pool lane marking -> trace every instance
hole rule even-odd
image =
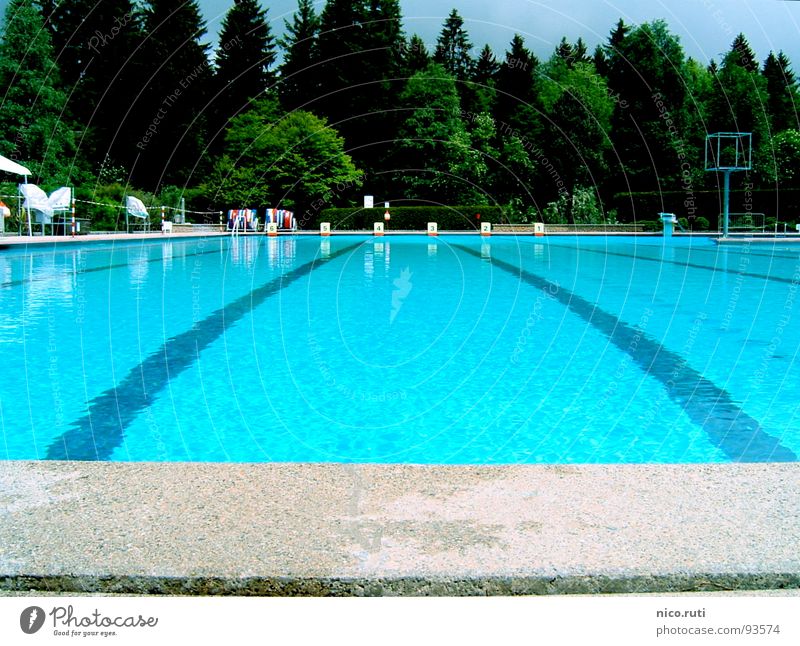
[[[631,258],[637,260],[671,264],[684,267],[702,269],[713,273],[720,272],[772,281],[777,282],[791,284],[795,282],[793,278],[787,278],[749,272],[743,272],[737,269],[729,269],[718,267],[699,264],[638,255],[632,254],[587,248],[575,247],[568,247],[564,245],[554,244],[550,244],[550,246],[563,249],[574,249],[577,253],[586,252],[627,258]],[[676,250],[682,247],[675,247]]]
[[[561,287],[553,297],[572,312],[593,326],[630,357],[646,373],[662,383],[668,396],[683,409],[691,420],[705,431],[711,444],[723,451],[733,462],[770,462],[797,461],[797,454],[781,444],[779,439],[767,433],[758,422],[739,407],[728,392],[720,388],[688,365],[684,358],[620,319],[568,290]],[[538,289],[545,289],[551,284],[543,278],[505,261],[492,257],[490,263]],[[461,245],[452,245],[480,259],[481,254],[477,251]]]
[[[360,247],[359,243],[350,245],[332,253],[327,257],[319,257],[275,278],[217,310],[185,331],[166,340],[162,346],[129,372],[119,384],[105,391],[91,401],[86,414],[71,424],[72,428],[54,440],[48,449],[46,458],[56,460],[107,460],[122,442],[125,430],[141,411],[145,410],[160,391],[167,387],[169,381],[194,364],[201,352],[221,336],[226,330],[280,290],[325,264]]]

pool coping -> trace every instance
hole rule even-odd
[[[0,248],[31,247],[50,245],[79,246],[96,243],[138,242],[142,241],[161,242],[173,240],[183,240],[232,237],[230,232],[209,231],[197,232],[174,232],[170,234],[154,233],[110,233],[75,236],[0,236]],[[529,238],[540,241],[544,238],[584,237],[589,238],[607,237],[618,238],[662,238],[661,232],[641,232],[569,231],[549,232],[542,236],[535,236],[532,232],[510,231],[492,231],[491,237],[516,237]],[[425,230],[386,230],[383,237],[409,236],[430,237]],[[371,238],[376,237],[373,231],[363,230],[332,231],[329,237],[350,236],[367,237]],[[299,236],[325,238],[316,230],[299,230],[292,232],[278,232],[277,237],[281,238]],[[677,239],[707,238],[717,239],[719,234],[706,232],[674,234]],[[454,231],[440,230],[436,236],[466,236],[484,238],[478,231]],[[269,238],[264,232],[242,232],[237,236],[251,238]],[[769,240],[800,241],[800,236],[794,238],[768,238]],[[743,239],[742,241],[753,241],[753,239]],[[758,239],[761,243],[767,239]]]
[[[240,595],[489,595],[623,593],[798,589],[800,582],[800,463],[661,465],[444,466],[280,463],[247,464],[0,461],[0,592]]]

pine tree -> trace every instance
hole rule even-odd
[[[707,121],[708,132],[752,132],[754,149],[764,141],[768,132],[767,118],[763,106],[767,104],[766,80],[758,71],[758,66],[745,37],[740,33],[724,57],[717,73],[708,108]]]
[[[33,174],[31,181],[48,184],[69,182],[76,172],[74,125],[65,120],[67,99],[65,92],[59,89],[59,71],[54,59],[54,54],[49,31],[44,28],[44,19],[38,6],[31,0],[11,0],[5,10],[3,37],[0,41],[0,87],[4,88],[4,94],[0,103],[0,131],[4,132],[0,144],[0,154],[29,167]]]
[[[139,15],[131,0],[65,0],[51,5],[49,21],[58,65],[61,71],[62,85],[70,96],[69,110],[85,129],[83,136],[83,154],[97,165],[107,157],[114,157],[127,163],[132,160],[131,122],[120,108],[128,103],[132,88],[138,83],[141,77],[138,66],[142,58],[135,53],[143,37]]]
[[[496,89],[497,75],[501,67],[495,55],[487,43],[481,51],[475,66],[470,91],[464,106],[466,110],[474,114],[486,113],[491,114],[494,110],[496,99]]]
[[[221,134],[231,118],[249,106],[248,99],[258,97],[275,83],[275,73],[271,68],[276,59],[275,42],[267,18],[267,11],[261,8],[258,0],[237,0],[223,19],[216,56],[216,67],[214,79],[213,122],[209,133],[222,144]]]
[[[369,83],[361,88],[358,111],[366,116],[353,121],[353,127],[344,133],[355,149],[354,154],[360,165],[368,171],[373,180],[379,176],[375,171],[385,166],[385,162],[391,154],[390,147],[384,141],[392,139],[397,130],[402,115],[386,107],[394,107],[394,99],[405,89],[406,77],[403,71],[403,54],[406,43],[399,0],[369,0],[368,21],[364,29],[368,52],[364,58],[360,81]],[[383,176],[370,184],[370,189],[384,194],[390,188],[383,184]]]
[[[487,84],[494,81],[497,74],[501,67],[494,53],[489,45],[486,43],[481,51],[475,67],[473,78],[476,82]]]
[[[606,63],[604,70],[597,69],[609,80],[609,86],[617,91],[625,81],[626,74],[628,73],[631,63],[625,60],[622,50],[632,28],[625,24],[621,17],[610,34],[606,45],[602,48],[605,55]]]
[[[726,56],[726,61],[728,65],[737,65],[749,72],[758,72],[758,66],[756,57],[744,34],[740,33],[735,37],[730,51]]]
[[[394,121],[396,115],[387,111],[387,107],[394,107],[403,85],[402,58],[405,42],[398,0],[329,0],[322,12],[318,42],[319,98],[309,109],[325,115],[333,126],[343,135],[349,150],[359,165],[369,171],[374,171],[387,152],[387,145],[383,142],[396,128]]]
[[[554,56],[569,67],[572,67],[575,59],[575,52],[572,46],[567,41],[566,37],[562,37],[561,41],[556,47],[554,54]]]
[[[165,183],[184,184],[196,170],[206,147],[206,120],[205,113],[212,75],[207,53],[210,46],[200,41],[207,32],[196,0],[148,0],[145,10],[145,30],[148,36],[144,68],[145,90],[133,109],[140,115],[142,134],[136,145],[139,153],[133,175],[141,186],[152,190]]]
[[[412,76],[416,73],[425,69],[432,62],[427,50],[427,46],[423,39],[418,35],[414,33],[407,44],[404,51],[403,71],[407,78]]]
[[[332,126],[341,131],[348,141],[349,129],[346,120],[364,111],[360,101],[363,95],[363,83],[374,79],[367,78],[362,69],[367,62],[372,45],[368,42],[366,25],[369,21],[369,12],[366,0],[328,0],[320,17],[320,28],[317,44],[318,65],[315,69],[318,86],[318,98],[307,109],[327,116]]]
[[[610,71],[608,78],[609,93],[615,98],[615,109],[612,121],[613,148],[608,163],[616,168],[611,174],[615,182],[610,191],[653,191],[679,188],[682,159],[695,154],[694,145],[696,134],[687,131],[687,95],[685,77],[685,56],[679,39],[670,32],[665,21],[658,20],[643,24],[626,34],[620,24],[611,36],[615,44],[609,48]]]
[[[518,130],[530,138],[537,134],[539,120],[537,115],[539,96],[537,73],[539,61],[525,46],[524,39],[516,33],[505,56],[505,60],[497,74],[497,95],[496,118],[509,128]]]
[[[285,21],[286,35],[279,42],[285,53],[280,69],[279,93],[282,104],[286,110],[293,110],[306,104],[317,96],[317,87],[314,66],[318,59],[317,54],[316,40],[319,34],[320,22],[315,12],[312,0],[299,0],[297,10],[294,14],[291,22]]]
[[[776,56],[771,51],[763,66],[762,74],[766,81],[766,89],[768,96],[767,108],[770,115],[771,124],[773,135],[790,128],[796,129],[798,125],[797,112],[798,95],[795,75],[791,68],[791,63],[782,51]]]
[[[597,45],[592,56],[592,62],[597,72],[602,76],[607,78],[609,69],[609,62],[602,45]]]
[[[591,58],[588,55],[588,50],[587,46],[580,36],[573,47],[574,59],[574,63],[587,63],[591,62]]]
[[[466,81],[471,77],[475,63],[471,55],[472,44],[464,27],[463,18],[458,14],[457,10],[453,9],[444,24],[441,32],[437,40],[437,46],[433,61],[439,64],[458,81]]]
[[[370,0],[369,11],[369,21],[366,26],[367,40],[372,50],[368,59],[367,75],[371,78],[393,79],[401,75],[403,63],[403,52],[405,48],[405,37],[402,26],[402,17],[399,0]]]

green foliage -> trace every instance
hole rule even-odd
[[[80,160],[76,158],[75,125],[66,117],[67,95],[59,86],[59,73],[56,65],[49,31],[45,29],[40,8],[31,0],[11,0],[6,8],[2,40],[0,44],[0,85],[4,93],[0,101],[0,130],[3,134],[0,144],[0,154],[29,167],[33,174],[31,182],[65,184],[82,177],[80,170]]]
[[[477,158],[472,154],[470,139],[460,115],[460,105],[454,79],[438,64],[432,63],[423,71],[411,77],[399,99],[407,116],[400,125],[397,144],[397,166],[405,170],[400,180],[406,191],[406,197],[435,201],[441,203],[459,203],[462,195],[472,198],[476,189],[469,184],[471,175],[467,168]]]
[[[325,198],[332,193],[342,193],[360,186],[363,175],[344,151],[344,141],[324,120],[308,112],[296,111],[275,119],[275,103],[268,99],[255,102],[253,109],[233,119],[226,141],[226,153],[216,164],[205,191],[209,203],[220,203],[234,207],[274,207],[279,205],[299,211],[309,208],[312,201]]]
[[[710,226],[708,219],[701,217],[697,217],[694,221],[694,230],[705,231],[709,230]]]
[[[549,79],[544,85],[542,102],[552,127],[551,137],[543,146],[564,181],[567,192],[572,192],[575,186],[581,184],[596,184],[602,179],[605,169],[604,153],[610,146],[609,133],[613,102],[608,93],[604,79],[597,74],[590,63],[581,62],[568,64],[556,55],[548,64]],[[574,202],[567,201],[566,221],[572,223],[570,209]]]
[[[785,54],[781,52],[776,56],[771,51],[764,64],[762,72],[765,82],[768,99],[768,111],[770,115],[772,133],[778,133],[790,128],[798,128],[798,121],[796,107],[800,99],[796,85],[796,78],[789,61]]]
[[[423,71],[431,62],[430,57],[427,51],[427,47],[423,39],[415,33],[403,47],[403,72],[407,78],[412,76],[418,72]]]
[[[544,222],[550,224],[616,224],[616,219],[608,216],[604,211],[598,199],[597,192],[591,188],[577,187],[571,195],[561,194],[556,201],[548,203],[542,213]]]
[[[70,97],[68,110],[82,128],[80,155],[94,166],[101,163],[108,157],[129,168],[136,156],[135,141],[142,134],[135,119],[124,113],[132,98],[132,89],[140,85],[142,77],[142,50],[137,51],[144,37],[140,11],[131,0],[62,0],[53,4],[48,23],[53,35],[53,42],[63,88]]]
[[[645,23],[627,33],[624,24],[619,25],[612,37],[615,43],[609,53],[609,94],[617,98],[612,125],[613,152],[609,157],[612,173],[620,189],[624,185],[636,191],[653,190],[663,186],[679,185],[681,180],[681,166],[686,156],[696,159],[697,150],[692,147],[697,133],[687,131],[687,96],[685,78],[685,57],[679,38],[670,32],[665,22],[659,20],[649,23]]]
[[[495,224],[508,221],[503,207],[487,205],[474,205],[472,206],[446,206],[440,207],[430,206],[394,207],[390,208],[391,218],[386,229],[426,231],[428,222],[437,222],[440,230],[479,230],[481,221]],[[305,228],[318,228],[320,222],[330,222],[334,230],[373,230],[373,222],[384,222],[384,210],[377,208],[370,209],[356,208],[328,208],[320,211],[316,217],[309,218]],[[480,214],[480,220],[475,216]]]
[[[752,132],[754,167],[773,172],[769,142],[769,127],[768,116],[764,109],[767,102],[766,80],[758,71],[758,66],[745,40],[741,35],[735,39],[731,49],[725,56],[718,72],[714,78],[715,82],[706,108],[706,125],[709,132]]]
[[[770,175],[770,180],[783,189],[794,188],[800,188],[800,130],[785,130],[772,139],[771,146],[774,156],[769,168],[773,171]]]

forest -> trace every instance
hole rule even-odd
[[[301,0],[279,35],[258,0],[237,0],[224,17],[217,47],[213,50],[196,0],[10,0],[4,17],[0,47],[0,133],[0,154],[28,166],[43,189],[72,185],[95,229],[118,229],[124,195],[138,195],[149,205],[176,206],[183,197],[189,209],[203,214],[237,207],[293,209],[303,227],[314,227],[325,208],[360,206],[364,193],[395,205],[484,207],[506,222],[608,224],[655,220],[659,211],[675,212],[694,230],[717,226],[720,174],[704,170],[705,135],[722,131],[752,133],[752,170],[733,174],[731,211],[764,213],[770,222],[800,220],[800,126],[797,119],[798,83],[788,58],[780,50],[759,61],[742,33],[719,59],[705,65],[687,56],[666,21],[611,25],[606,41],[590,52],[583,39],[560,41],[546,60],[537,59],[520,34],[514,35],[503,53],[473,43],[457,8],[446,17],[435,43],[405,32],[399,0],[328,0],[319,12],[310,0]],[[16,178],[6,175],[0,193],[14,195]]]

